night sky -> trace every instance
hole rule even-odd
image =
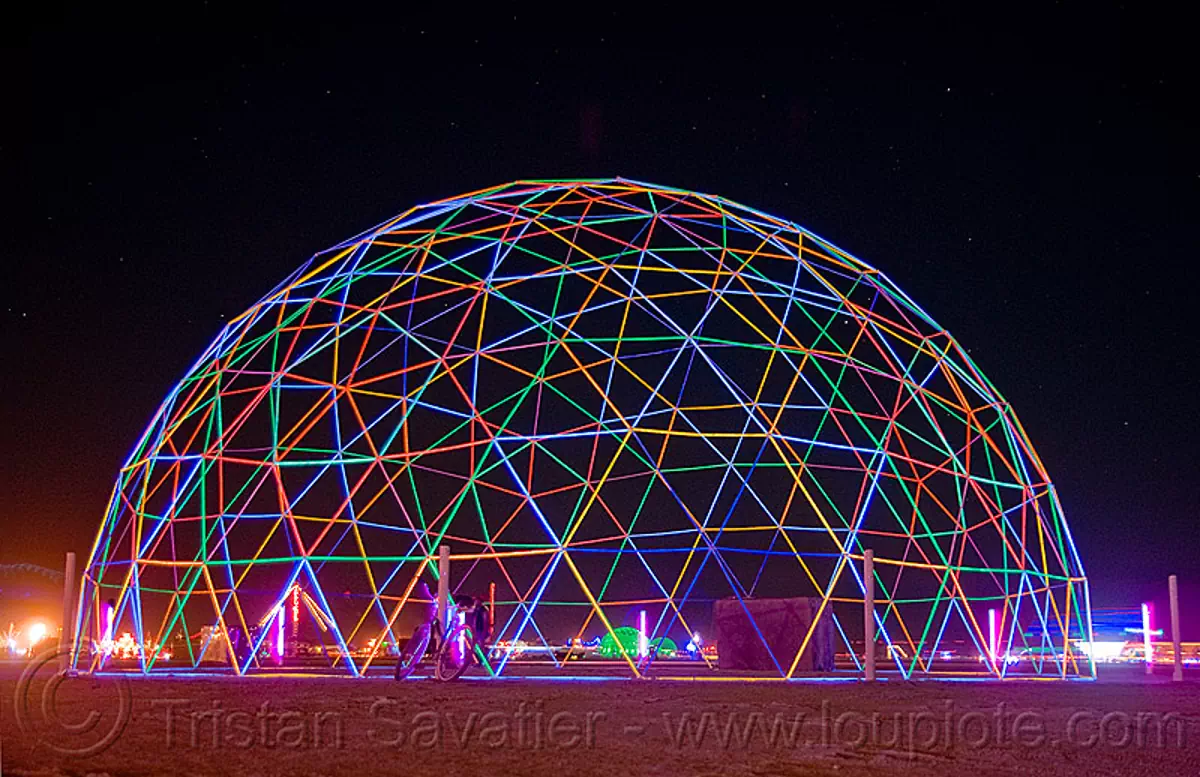
[[[1194,440],[1199,424],[1195,320],[1200,176],[1195,80],[1170,17],[1069,6],[1000,18],[943,17],[919,11],[887,17],[716,18],[701,28],[604,10],[556,30],[522,14],[365,20],[349,28],[321,18],[184,4],[177,20],[155,20],[147,34],[112,18],[47,17],[3,35],[4,110],[0,128],[4,237],[0,251],[0,561],[60,566],[64,550],[87,553],[118,468],[167,391],[228,319],[243,311],[309,256],[415,204],[522,177],[625,177],[719,194],[802,224],[884,271],[959,339],[1015,408],[1058,487],[1099,606],[1127,606],[1164,593],[1167,573],[1179,573],[1187,600],[1200,601],[1196,498],[1200,475]]]

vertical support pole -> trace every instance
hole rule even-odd
[[[494,630],[495,608],[495,581],[489,583],[489,595],[488,618],[488,631],[490,635]]]
[[[102,646],[106,654],[111,652],[115,638],[115,622],[116,600],[111,598],[105,602],[104,611],[104,628],[102,640]]]
[[[291,590],[291,631],[290,640],[287,649],[287,655],[291,657],[297,656],[299,652],[298,646],[299,642],[298,636],[299,632],[300,598],[300,589],[298,584],[294,584]]]
[[[988,625],[988,658],[993,671],[999,674],[997,659],[998,647],[998,636],[996,614],[995,608],[989,608],[987,617]]]
[[[1168,581],[1169,585],[1170,613],[1172,633],[1174,664],[1172,679],[1176,682],[1182,681],[1182,665],[1181,642],[1177,576],[1171,574]]]
[[[437,616],[443,635],[448,635],[449,627],[448,620],[448,613],[450,562],[450,547],[443,542],[439,547],[438,566]]]
[[[75,619],[75,584],[76,554],[69,551],[66,555],[64,570],[62,625],[59,637],[58,648],[59,668],[60,672],[66,672],[69,666]]]
[[[864,660],[865,680],[872,681],[876,680],[875,651],[874,583],[874,551],[869,549],[864,552]]]
[[[644,609],[639,612],[639,619],[637,651],[637,657],[642,658],[646,657],[648,650],[648,644],[647,625],[646,612]]]
[[[1145,657],[1145,673],[1149,675],[1153,674],[1153,654],[1149,603],[1142,603],[1142,623],[1143,641]]]
[[[282,665],[284,655],[286,650],[285,639],[285,629],[286,611],[284,603],[280,603],[277,609],[275,620],[275,634],[274,655],[276,666]]]

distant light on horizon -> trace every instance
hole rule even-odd
[[[31,648],[44,639],[48,631],[48,628],[45,623],[39,621],[29,625],[28,630],[29,644]]]

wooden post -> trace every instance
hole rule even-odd
[[[444,542],[439,546],[438,569],[437,616],[443,635],[448,634],[448,610],[450,563],[450,547]]]
[[[69,668],[73,642],[75,615],[75,583],[76,553],[68,552],[65,560],[63,590],[62,626],[60,632],[58,645],[59,657],[59,668],[61,672],[66,672]]]
[[[874,583],[874,555],[873,550],[866,550],[864,554],[864,658],[865,680],[873,682],[876,678],[875,655]]]
[[[1181,642],[1177,576],[1171,574],[1168,581],[1169,587],[1170,613],[1173,645],[1174,665],[1172,677],[1173,681],[1178,682],[1183,680],[1182,665]]]

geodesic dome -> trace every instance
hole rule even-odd
[[[649,641],[671,636],[679,645],[710,626],[713,601],[723,598],[819,596],[849,654],[862,652],[863,551],[875,552],[876,634],[899,671],[1037,672],[1064,677],[1093,671],[1071,642],[1088,636],[1086,581],[1053,487],[1011,408],[953,338],[882,273],[795,224],[715,196],[621,180],[516,182],[417,207],[314,257],[222,331],[167,397],[120,472],[85,575],[79,634],[104,639],[104,602],[146,648],[139,667],[162,666],[154,648],[174,633],[239,631],[261,646],[268,622],[299,588],[334,662],[357,674],[401,640],[426,607],[441,544],[452,549],[451,590],[495,599],[495,640],[549,647],[638,625],[644,609]],[[800,655],[771,655],[777,677],[792,677]],[[227,651],[238,672],[258,667],[257,651]],[[172,657],[172,667],[199,665],[198,650]]]

